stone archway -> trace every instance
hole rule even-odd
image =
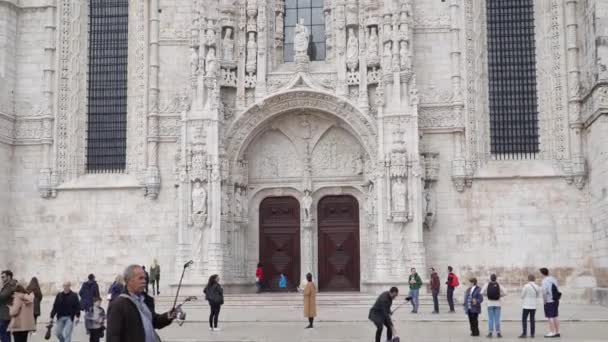
[[[295,89],[269,97],[250,107],[241,114],[235,120],[227,129],[225,133],[225,152],[232,166],[242,157],[243,152],[267,122],[279,115],[296,110],[311,110],[326,113],[343,121],[353,133],[371,160],[376,160],[377,150],[377,129],[375,121],[372,117],[363,113],[353,104],[332,94],[310,89]]]

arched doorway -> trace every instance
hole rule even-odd
[[[359,206],[357,201],[354,197],[346,195],[323,197],[318,204],[318,231],[319,289],[325,291],[359,291],[360,287],[359,227]]]
[[[264,267],[264,278],[265,286],[270,290],[277,290],[279,278],[281,273],[287,277],[289,286],[297,286],[300,281],[300,208],[299,203],[294,197],[268,197],[261,202],[259,210],[259,259]]]

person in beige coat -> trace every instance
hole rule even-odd
[[[305,329],[313,328],[314,317],[316,317],[316,294],[317,290],[315,285],[312,279],[312,275],[313,274],[309,273],[305,276],[308,282],[305,287],[304,292],[304,316],[308,318],[309,324]]]
[[[8,329],[12,334],[15,342],[27,342],[29,332],[35,331],[34,306],[34,301],[35,297],[33,293],[28,294],[24,287],[18,284],[13,295],[13,303],[9,308],[9,313],[11,317],[11,320],[9,324]]]

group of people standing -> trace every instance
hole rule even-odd
[[[543,336],[549,338],[560,338],[558,312],[561,295],[558,282],[555,277],[550,276],[548,268],[541,268],[539,271],[543,278],[541,287],[535,283],[536,277],[532,274],[528,276],[528,282],[522,287],[520,296],[522,303],[522,332],[518,338],[535,337],[535,317],[538,301],[542,296],[544,313],[549,323],[549,332]],[[489,282],[480,288],[475,277],[468,279],[470,286],[466,291],[463,303],[465,312],[468,317],[471,332],[471,336],[480,336],[479,323],[478,319],[482,309],[481,305],[485,297],[487,301],[488,321],[488,338],[496,337],[502,339],[501,322],[501,298],[505,296],[506,292],[498,282],[496,274],[491,274]],[[390,341],[395,333],[391,317],[394,311],[390,311],[393,301],[399,294],[398,288],[393,287],[388,291],[382,293],[378,298],[369,313],[369,319],[376,325],[376,342],[381,342],[383,327],[387,327],[387,339]],[[422,280],[413,267],[409,279],[409,294],[405,299],[412,304],[412,313],[418,313],[419,304],[418,299],[418,292],[422,285]],[[450,265],[446,282],[447,288],[447,299],[451,314],[455,312],[453,297],[454,289],[459,286],[459,280]],[[434,314],[439,314],[438,298],[440,287],[440,280],[435,268],[430,268],[431,274],[430,287],[433,298]],[[530,330],[527,329],[529,320]]]
[[[55,325],[55,335],[60,342],[70,342],[74,326],[80,322],[81,312],[84,312],[85,328],[91,342],[98,342],[105,334],[106,311],[103,307],[99,287],[94,275],[90,274],[82,285],[78,294],[72,291],[70,282],[63,282],[63,290],[56,295],[50,315],[47,336]],[[0,342],[11,342],[11,335],[14,342],[26,342],[31,333],[35,333],[37,320],[41,313],[42,292],[37,278],[33,277],[26,288],[13,278],[13,271],[6,270],[1,272],[0,307]],[[159,288],[160,278],[160,267],[155,259],[149,273],[145,271],[145,267],[141,267],[144,277],[143,292],[147,294],[149,284],[152,283],[152,293],[156,295],[160,294]],[[124,274],[118,276],[109,288],[107,296],[108,305],[127,291]]]

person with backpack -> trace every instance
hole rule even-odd
[[[83,283],[79,292],[81,308],[85,312],[92,308],[94,304],[94,298],[100,297],[99,287],[95,279],[94,274],[88,274],[88,280]]]
[[[530,316],[530,337],[534,338],[535,334],[535,316],[537,305],[537,303],[541,293],[541,288],[535,284],[535,275],[528,275],[528,283],[523,286],[521,295],[522,301],[522,333],[519,338],[527,338],[527,317]]]
[[[465,293],[464,303],[465,311],[468,317],[471,331],[471,336],[480,336],[478,316],[481,312],[481,304],[483,301],[483,295],[481,294],[481,290],[477,284],[477,279],[473,277],[469,279],[471,286]]]
[[[546,267],[539,270],[543,277],[542,286],[542,291],[544,306],[545,317],[548,319],[550,332],[544,335],[547,338],[556,338],[561,336],[559,332],[559,322],[558,313],[559,303],[562,294],[559,290],[559,285],[557,279],[554,277],[549,275],[549,271]]]
[[[219,282],[219,276],[215,274],[209,277],[208,283],[204,290],[205,295],[205,299],[209,302],[210,307],[209,326],[209,331],[219,331],[221,330],[218,326],[219,315],[221,307],[224,303],[224,299],[223,290]]]
[[[450,310],[448,311],[451,313],[455,313],[454,306],[454,302],[453,297],[455,288],[459,286],[459,280],[457,276],[453,271],[453,270],[452,266],[448,266],[448,277],[446,282],[447,288],[447,299],[449,306]]]
[[[410,290],[408,297],[411,303],[413,308],[411,313],[417,313],[419,305],[419,291],[422,285],[422,281],[415,268],[411,268],[411,273],[408,280]]]
[[[490,282],[485,285],[481,292],[487,299],[488,323],[489,328],[487,337],[490,338],[493,336],[493,332],[495,331],[498,338],[502,338],[501,329],[501,303],[500,299],[505,296],[505,292],[497,281],[497,277],[496,274],[491,274],[490,278]]]
[[[106,315],[105,310],[101,307],[102,299],[98,297],[94,298],[94,303],[93,307],[86,312],[85,317],[85,327],[88,332],[89,336],[89,342],[99,342],[100,338],[104,337]]]

